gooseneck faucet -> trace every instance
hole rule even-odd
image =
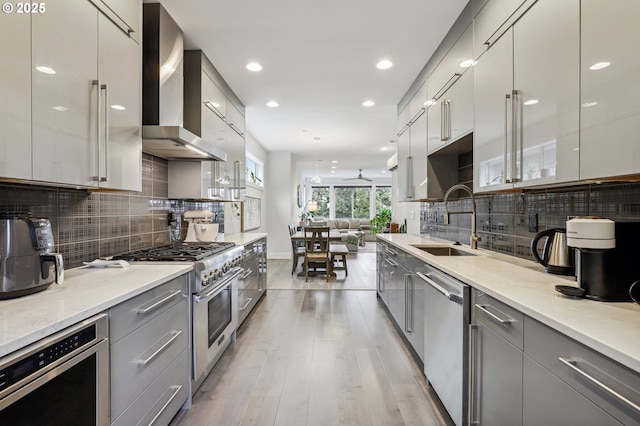
[[[447,226],[449,223],[449,214],[472,214],[471,223],[472,228],[471,231],[470,245],[472,249],[477,249],[477,243],[483,239],[477,235],[476,228],[476,207],[474,195],[471,189],[467,186],[463,184],[456,184],[449,188],[444,195],[444,201],[445,211],[444,222]],[[448,198],[451,193],[457,190],[462,190],[466,192],[471,196],[472,211],[456,211],[450,212],[447,207],[448,202]]]

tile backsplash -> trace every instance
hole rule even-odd
[[[182,213],[190,209],[208,209],[214,212],[223,233],[224,207],[221,202],[200,202],[168,199],[168,164],[166,160],[144,154],[142,165],[142,192],[99,192],[7,183],[0,183],[0,212],[30,214],[35,217],[45,217],[51,221],[56,246],[54,251],[62,253],[66,269],[80,266],[83,262],[132,250],[153,247],[166,244],[179,237]],[[170,211],[175,221],[173,225],[168,224]]]
[[[564,188],[544,189],[515,194],[493,194],[476,196],[476,208],[477,232],[483,238],[478,247],[519,257],[533,260],[530,248],[531,241],[537,232],[529,232],[529,214],[537,214],[538,232],[551,228],[565,228],[567,216],[597,216],[619,221],[640,221],[640,183],[608,183]],[[469,244],[471,232],[471,214],[454,214],[450,216],[450,225],[444,225],[444,216],[445,210],[443,202],[422,202],[421,207],[421,234]],[[464,198],[447,203],[449,211],[471,211],[471,198]]]

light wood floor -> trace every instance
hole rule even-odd
[[[355,269],[343,283],[354,280],[354,287],[363,282],[374,283],[370,289],[346,291],[332,289],[341,279],[327,286],[323,277],[313,277],[307,285],[325,285],[321,290],[304,290],[304,278],[291,278],[291,261],[268,261],[269,291],[239,331],[237,341],[230,346],[194,397],[192,409],[179,413],[172,425],[384,425],[448,425],[451,421],[441,416],[424,376],[405,348],[376,297],[375,287],[375,253],[372,267],[366,257],[359,254],[348,267]],[[289,285],[291,289],[272,289]],[[355,266],[361,259],[363,268]]]

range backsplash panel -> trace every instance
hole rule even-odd
[[[142,167],[142,193],[120,192],[98,192],[6,183],[0,183],[0,212],[13,212],[48,218],[51,222],[56,246],[53,251],[62,253],[66,268],[73,268],[100,257],[110,256],[131,250],[149,248],[166,244],[179,237],[181,216],[184,211],[190,209],[208,209],[215,212],[223,233],[224,205],[219,202],[190,202],[168,199],[168,165],[166,160],[143,154]],[[169,211],[176,220],[172,227],[168,222]]]

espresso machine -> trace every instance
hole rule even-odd
[[[633,282],[640,279],[640,270],[636,264],[640,253],[638,249],[638,238],[640,234],[640,223],[634,222],[615,222],[607,219],[590,217],[582,218],[578,217],[567,221],[567,244],[576,249],[576,272],[578,285],[584,290],[584,297],[600,301],[618,302],[631,301],[629,290]]]
[[[62,285],[64,278],[64,267],[62,255],[58,253],[50,253],[54,246],[54,241],[50,221],[43,218],[34,218],[22,215],[0,214],[0,299],[5,299],[22,296],[44,290],[54,282]]]

